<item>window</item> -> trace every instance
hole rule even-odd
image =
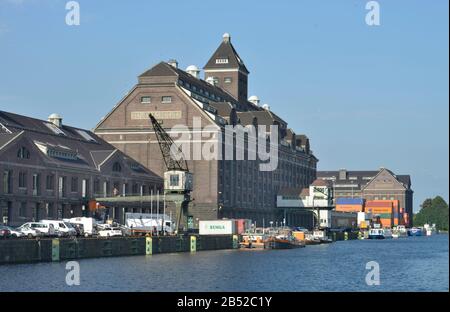
[[[47,175],[46,178],[46,189],[49,190],[53,190],[54,188],[54,179],[55,179],[54,175]]]
[[[40,175],[38,174],[34,174],[33,177],[32,184],[32,188],[33,196],[38,196],[40,192]]]
[[[163,96],[161,102],[164,103],[172,103],[172,97],[170,96]]]
[[[78,134],[84,138],[86,140],[90,142],[96,142],[96,141],[90,134],[83,130],[76,130]]]
[[[219,58],[217,59],[216,60],[216,64],[228,64],[228,58]]]
[[[230,77],[225,77],[224,79],[224,83],[228,83],[226,84],[232,83],[232,78]]]
[[[21,202],[19,208],[19,217],[26,217],[27,207],[25,206],[27,206],[26,202]]]
[[[71,180],[71,192],[78,192],[78,178],[74,177],[72,177]]]
[[[8,170],[5,170],[3,175],[3,179],[4,193],[7,194],[11,194],[12,192],[12,171]]]
[[[24,172],[20,172],[19,175],[19,188],[26,188],[27,186],[27,174]]]
[[[65,197],[66,195],[66,177],[59,177],[59,181],[58,186],[59,197]]]
[[[170,175],[170,186],[179,186],[179,176],[177,175]]]
[[[118,162],[116,162],[114,163],[112,168],[113,172],[121,172],[122,169],[120,163]]]
[[[97,179],[95,179],[94,182],[94,193],[97,194],[100,192],[100,181]]]
[[[44,124],[55,134],[57,135],[66,136],[66,135],[62,130],[52,123],[49,123],[45,122]]]
[[[150,104],[151,102],[151,97],[149,96],[142,96],[141,99],[141,103],[144,104]]]
[[[18,151],[17,153],[17,157],[20,159],[30,159],[30,153],[25,147],[21,147]]]

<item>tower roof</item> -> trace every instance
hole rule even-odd
[[[249,72],[246,67],[244,63],[236,51],[231,43],[231,36],[227,33],[223,35],[223,39],[220,45],[217,49],[204,67],[205,70],[212,69],[238,69],[248,74]]]

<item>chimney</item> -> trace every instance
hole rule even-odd
[[[210,76],[206,78],[206,82],[214,86],[216,85],[216,79],[214,77]]]
[[[186,68],[186,72],[196,78],[199,78],[199,75],[200,71],[197,66],[193,65],[191,65]]]
[[[257,106],[259,106],[260,101],[258,97],[254,95],[248,98],[249,103],[250,102]]]
[[[347,178],[347,170],[345,169],[340,169],[339,172],[339,180],[346,180]]]
[[[58,127],[58,128],[62,126],[62,117],[59,115],[55,113],[52,113],[48,118],[48,122],[49,122],[53,124]]]
[[[178,68],[178,64],[177,60],[173,59],[170,59],[167,63],[173,67],[176,68]]]
[[[262,107],[264,110],[270,111],[270,105],[268,104],[263,104]]]
[[[229,33],[224,33],[223,36],[223,42],[227,43],[231,41],[231,37]]]

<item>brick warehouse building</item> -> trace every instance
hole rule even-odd
[[[413,191],[411,188],[411,179],[409,175],[397,175],[385,168],[381,168],[377,171],[347,171],[345,168],[337,171],[318,171],[317,176],[321,179],[332,181],[334,189],[334,198],[362,198],[367,201],[379,201],[390,200],[399,202],[399,208],[404,209],[408,216],[408,221],[407,226],[412,226],[413,204]]]
[[[97,197],[120,196],[135,194],[147,194],[151,191],[162,191],[163,186],[162,179],[94,134],[89,131],[63,125],[62,120],[58,115],[52,115],[45,121],[0,111],[0,172],[2,176],[0,183],[0,224],[17,226],[26,222],[44,219],[58,219],[82,216],[91,216],[100,210],[89,210],[89,202]],[[124,212],[145,212],[148,207],[140,205],[109,206],[102,215],[123,223]]]
[[[279,149],[278,166],[275,171],[264,172],[259,170],[259,162],[251,160],[189,160],[188,165],[194,176],[193,200],[189,206],[189,214],[194,222],[200,219],[233,218],[249,218],[255,220],[260,226],[262,221],[280,220],[280,215],[276,209],[276,197],[280,189],[287,187],[307,187],[316,177],[317,158],[312,153],[308,136],[298,135],[287,127],[287,123],[273,112],[268,105],[260,106],[258,98],[253,96],[248,99],[248,70],[231,43],[230,36],[225,34],[221,43],[204,68],[204,80],[199,77],[200,70],[195,66],[190,66],[184,71],[179,69],[176,61],[161,62],[139,76],[138,82],[133,88],[99,123],[93,132],[161,176],[166,169],[148,115],[152,113],[163,122],[163,126],[169,134],[172,127],[181,124],[187,126],[192,134],[194,116],[201,119],[202,127],[209,126],[210,138],[224,137],[224,125],[254,125],[279,125],[279,142],[276,143]]]

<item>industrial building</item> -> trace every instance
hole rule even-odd
[[[138,203],[115,206],[100,209],[95,203],[96,197],[114,197],[134,195],[145,195],[151,192],[162,192],[163,182],[161,178],[90,131],[65,125],[59,115],[53,114],[45,121],[11,113],[0,111],[0,172],[2,176],[0,183],[0,224],[17,226],[26,222],[44,219],[58,219],[85,216],[92,216],[103,210],[103,217],[121,222],[125,212],[148,212],[148,204]]]
[[[395,225],[396,220],[401,215],[406,226],[412,226],[413,204],[413,191],[411,188],[411,179],[409,175],[397,175],[390,170],[385,168],[381,168],[377,171],[347,171],[345,168],[337,171],[317,171],[318,178],[332,183],[334,196],[336,204],[336,208],[342,211],[362,211],[363,209],[370,208],[367,204],[386,207],[381,214],[390,212],[393,225]]]
[[[177,61],[160,62],[140,75],[137,83],[128,93],[96,126],[95,133],[160,176],[166,169],[154,132],[148,117],[149,113],[153,114],[162,124],[166,132],[173,135],[172,128],[177,125],[186,126],[190,135],[195,135],[194,119],[200,120],[203,129],[207,126],[208,142],[218,142],[220,137],[224,149],[224,129],[226,125],[258,126],[263,125],[269,135],[269,126],[278,125],[278,142],[273,143],[278,147],[278,162],[275,171],[261,171],[259,166],[262,161],[247,158],[243,160],[203,159],[196,159],[187,155],[189,170],[194,174],[192,201],[189,205],[188,224],[198,228],[198,221],[221,218],[240,218],[251,219],[261,225],[263,221],[280,220],[284,217],[277,208],[276,199],[281,189],[292,187],[304,188],[309,186],[316,178],[317,159],[311,150],[309,138],[303,134],[297,134],[289,128],[287,122],[273,112],[267,104],[261,105],[258,96],[248,97],[248,83],[249,71],[232,44],[230,34],[224,34],[222,42],[203,68],[205,75],[201,78],[199,67],[191,65],[185,70],[179,69]],[[244,156],[250,150],[247,138],[244,148]]]

